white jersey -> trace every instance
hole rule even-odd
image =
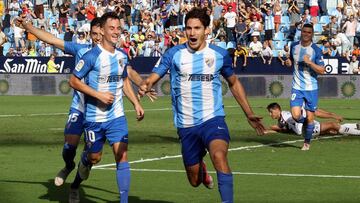
[[[280,129],[290,130],[296,134],[297,135],[302,135],[303,127],[303,123],[300,123],[294,120],[291,114],[291,112],[287,111],[282,111],[281,113],[281,117],[278,121],[278,127],[282,128]],[[314,121],[315,127],[313,131],[313,136],[318,136],[320,133],[320,124],[318,121]],[[306,111],[303,109],[302,111],[303,117],[306,117]]]

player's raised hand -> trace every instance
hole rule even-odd
[[[103,103],[107,105],[109,105],[113,103],[114,101],[114,95],[110,92],[100,92],[99,96],[98,97],[99,100]]]
[[[144,118],[144,111],[141,105],[134,105],[135,111],[137,115],[137,120],[140,121]]]
[[[262,123],[261,121],[262,117],[254,115],[249,115],[247,118],[248,122],[256,131],[258,135],[264,135],[266,129]]]
[[[286,66],[291,67],[292,65],[292,63],[290,59],[286,59],[285,64]]]

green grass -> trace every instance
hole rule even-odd
[[[226,120],[232,137],[231,148],[277,143],[277,145],[231,151],[228,156],[233,172],[250,173],[234,175],[235,202],[260,203],[327,202],[337,202],[341,203],[360,202],[360,178],[350,178],[267,176],[262,173],[278,174],[331,175],[360,176],[359,147],[360,137],[345,137],[313,141],[310,152],[302,152],[299,148],[303,142],[283,143],[283,142],[302,139],[295,136],[278,134],[270,136],[257,136],[247,123],[241,110],[232,97],[225,99]],[[8,203],[39,202],[67,202],[69,185],[74,176],[73,171],[64,187],[54,187],[53,178],[63,165],[61,154],[63,142],[63,130],[71,97],[33,96],[0,96],[0,115],[16,115],[14,116],[0,116],[0,202]],[[132,169],[179,170],[181,172],[132,171],[130,198],[129,203],[199,203],[220,202],[217,186],[214,190],[208,190],[204,187],[192,188],[186,180],[181,157],[163,160],[131,164]],[[175,128],[172,125],[172,110],[152,111],[148,109],[171,108],[170,97],[163,97],[154,103],[144,100],[145,118],[142,122],[136,122],[134,112],[127,112],[129,127],[129,161],[175,155],[180,155],[180,147]],[[82,202],[118,202],[118,195],[113,165],[104,170],[96,169],[92,170],[90,178],[82,184],[81,193]],[[347,122],[360,122],[359,100],[320,99],[319,107],[343,115]],[[265,107],[270,102],[277,101],[286,109],[289,105],[287,100],[277,99],[252,98],[250,101],[256,114],[264,116],[264,122],[267,126],[276,122],[269,119]],[[113,157],[110,147],[106,146],[100,165],[113,163]],[[209,171],[214,171],[207,157]],[[124,109],[131,110],[131,106],[127,102]],[[77,161],[80,153],[78,149]]]

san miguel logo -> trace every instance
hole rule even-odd
[[[1,73],[10,74],[40,74],[46,74],[47,72],[47,63],[48,59],[45,60],[41,60],[37,58],[21,58],[23,59],[15,58],[7,58],[4,63],[3,66],[0,66],[0,75]],[[60,64],[55,64],[58,68],[58,73],[69,73],[71,69],[64,69],[65,62],[61,60]]]

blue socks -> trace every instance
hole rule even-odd
[[[74,160],[76,153],[77,146],[71,145],[67,143],[65,143],[63,147],[62,156],[68,170],[72,170],[75,166]]]
[[[80,185],[83,180],[80,176],[78,172],[77,171],[76,176],[72,184],[71,183],[71,188],[74,189],[78,189]],[[88,152],[86,151],[84,151],[81,156],[81,160],[80,161],[86,166],[92,165],[91,164],[88,159],[87,154],[88,156]]]
[[[309,144],[312,138],[313,131],[315,127],[314,123],[309,123],[309,125],[308,123],[306,127],[305,138],[305,143],[308,143]]]
[[[302,114],[298,120],[294,119],[295,121],[299,123],[303,123],[303,125],[306,121],[305,117],[303,117]]]
[[[233,176],[230,172],[230,174],[227,174],[217,171],[218,186],[222,202],[223,203],[233,203]]]
[[[116,163],[117,167],[116,174],[117,182],[120,195],[120,203],[128,203],[128,196],[130,185],[130,166],[128,162],[120,162]]]

